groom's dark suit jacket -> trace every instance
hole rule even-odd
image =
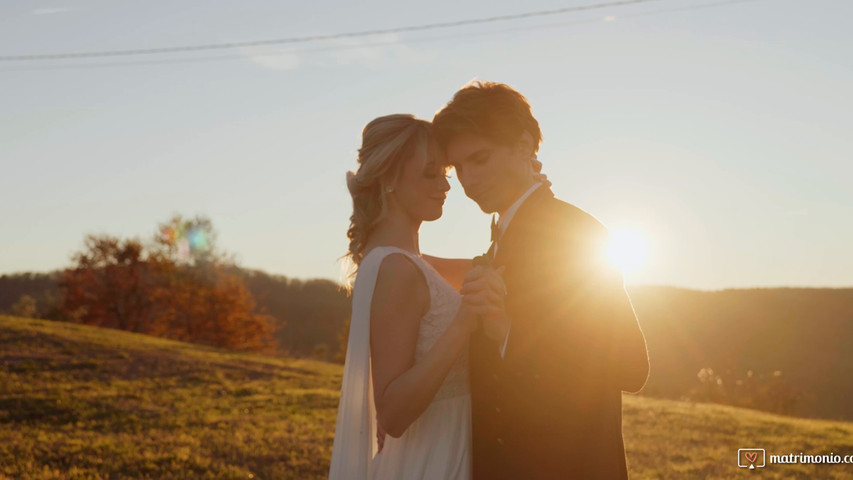
[[[547,187],[541,186],[520,206],[500,241],[493,265],[505,265],[506,310],[512,321],[504,359],[500,355],[500,342],[487,338],[481,328],[471,338],[469,356],[472,404],[474,480],[521,479],[626,479],[627,471],[621,427],[621,391],[638,392],[646,382],[649,366],[645,342],[618,269],[609,266],[604,257],[608,231],[593,217],[577,207],[556,199]]]

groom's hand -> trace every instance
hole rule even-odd
[[[505,311],[495,314],[490,314],[481,316],[481,321],[484,332],[488,338],[496,342],[503,343],[509,330],[510,320]]]
[[[504,266],[497,269],[479,266],[473,269],[467,273],[461,292],[464,296],[462,300],[472,304],[485,304],[484,310],[479,316],[485,335],[495,342],[502,343],[505,339],[509,329],[510,320],[505,310],[504,298],[506,294],[506,287],[501,276],[504,270]]]
[[[481,316],[500,314],[504,309],[504,299],[506,288],[501,277],[504,267],[496,268],[478,266],[470,270],[466,276],[460,292],[463,296],[463,301],[466,307]]]

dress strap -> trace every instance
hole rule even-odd
[[[361,263],[359,266],[359,274],[365,266],[366,263],[378,262],[378,265],[388,255],[394,253],[401,253],[415,260],[422,260],[421,257],[411,252],[398,247],[390,246],[380,246],[373,249],[363,258]]]

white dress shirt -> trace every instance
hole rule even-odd
[[[535,183],[502,214],[498,218],[499,238],[503,235],[512,219],[517,211],[523,203],[542,183]],[[509,327],[506,336],[500,351],[501,357],[504,357],[509,335]],[[497,254],[498,243],[495,244],[494,254]],[[510,328],[511,326],[511,319],[510,321]]]

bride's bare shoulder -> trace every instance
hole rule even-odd
[[[407,303],[419,310],[428,310],[430,296],[427,281],[421,268],[415,264],[415,260],[405,253],[399,252],[391,252],[384,256],[381,261],[374,291],[374,301],[405,304]]]

